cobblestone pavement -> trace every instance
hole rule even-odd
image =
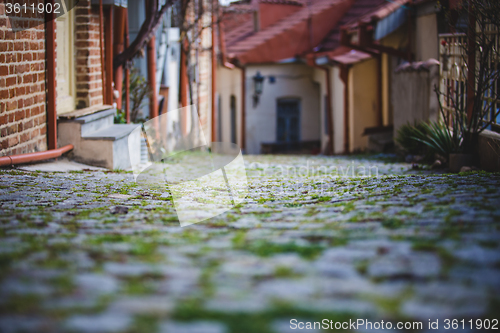
[[[14,170],[0,170],[0,332],[75,332],[280,333],[301,331],[290,326],[291,319],[306,323],[328,319],[330,324],[358,319],[396,323],[422,321],[423,331],[444,332],[445,319],[464,319],[471,332],[469,319],[500,318],[500,175],[481,172],[455,175],[410,172],[407,164],[386,163],[379,159],[284,156],[245,156],[251,190],[245,203],[213,219],[184,228],[180,228],[169,192],[138,187],[130,173],[95,172],[45,173]],[[439,320],[439,330],[428,330],[428,320]],[[359,326],[358,332],[370,331],[370,326]],[[484,327],[495,323],[483,319]]]

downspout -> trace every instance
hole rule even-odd
[[[211,88],[211,106],[212,110],[211,115],[211,134],[212,142],[216,142],[216,104],[215,100],[216,92],[216,67],[217,63],[216,52],[216,35],[215,31],[216,25],[216,21],[215,10],[212,10],[212,27],[211,34],[212,40],[211,55],[212,59],[211,68],[212,72],[211,83],[212,87]],[[215,1],[213,1],[213,5],[215,8]]]
[[[383,95],[382,97],[383,92],[382,85],[383,85],[382,74],[382,54],[380,54],[377,58],[377,82],[378,80],[377,89],[377,93],[378,101],[377,99],[378,109],[378,118],[377,120],[379,128],[383,126],[383,116],[382,103]]]
[[[147,45],[147,53],[148,71],[148,75],[149,83],[151,90],[149,110],[149,118],[152,119],[158,117],[158,97],[156,82],[156,39],[155,35],[153,35]]]
[[[56,40],[55,31],[56,22],[54,13],[47,13],[45,14],[46,18],[46,59],[47,63],[46,72],[46,97],[47,119],[47,129],[48,149],[57,149],[57,124],[56,101],[56,62],[55,55],[56,51],[55,38]],[[49,2],[53,4],[53,1]]]
[[[59,157],[63,154],[73,149],[73,145],[70,144],[57,149],[46,150],[48,151],[16,155],[6,156],[0,157],[0,166],[8,166],[12,165],[23,164],[55,158]]]
[[[103,42],[104,37],[103,26],[103,15],[104,17],[103,10],[103,5],[102,0],[100,0],[99,3],[99,35],[100,33],[99,39],[100,45],[101,67],[101,73],[102,95],[102,103],[106,105],[106,91],[105,70],[104,46],[104,40]]]
[[[349,66],[341,64],[340,67],[341,71],[340,72],[340,77],[344,84],[344,154],[349,154],[350,150],[350,144],[349,139],[350,135],[349,122],[349,79],[348,81],[349,73]]]
[[[245,97],[246,89],[246,71],[245,67],[241,66],[242,75],[241,80],[242,80],[241,89],[241,96],[242,94],[241,101],[241,149],[243,152],[246,148],[246,116],[245,111],[246,95]]]
[[[181,108],[188,106],[188,94],[187,96],[188,83],[186,59],[186,53],[183,47],[181,43],[180,65],[179,91]],[[188,118],[187,117],[186,112],[181,112],[181,131],[184,135],[188,133],[187,122]],[[183,41],[179,42],[183,43]]]
[[[106,104],[111,105],[113,104],[113,33],[112,29],[113,23],[113,6],[108,6],[105,11],[106,19],[105,35],[105,39],[106,47],[105,45],[106,61]]]
[[[125,105],[126,121],[128,125],[131,121],[130,116],[130,70],[126,64],[125,69],[125,95],[126,93]],[[129,48],[129,34],[128,13],[128,8],[126,9],[125,32],[125,48]]]
[[[221,49],[222,61],[223,66],[229,69],[231,69],[235,68],[235,66],[229,62],[227,61],[226,54],[225,37],[224,30],[224,24],[221,20],[219,23],[219,36]]]

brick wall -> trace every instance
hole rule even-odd
[[[47,150],[46,135],[45,82],[45,33],[43,20],[36,18],[20,18],[14,20],[14,24],[21,24],[28,25],[32,28],[15,32],[11,28],[11,22],[6,15],[4,0],[0,4],[0,132],[1,136],[0,143],[0,156]],[[43,2],[43,0],[39,0],[34,3]]]
[[[102,83],[101,79],[102,75],[101,65],[99,35],[99,10],[98,6],[91,6],[89,0],[81,0],[75,9],[75,41],[76,63],[76,104],[77,108],[83,108],[103,104],[102,87]]]

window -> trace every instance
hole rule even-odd
[[[230,100],[230,106],[231,134],[231,142],[233,143],[237,143],[237,128],[236,101],[236,97],[233,95],[231,95]]]
[[[222,142],[222,113],[221,98],[220,94],[218,94],[217,103],[217,141]]]
[[[329,133],[329,126],[328,122],[329,118],[328,109],[328,95],[324,96],[324,132],[327,136]]]

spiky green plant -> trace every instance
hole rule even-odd
[[[425,133],[426,130],[422,124],[423,123],[416,123],[413,125],[408,123],[399,127],[395,140],[401,147],[407,153],[416,155],[417,154],[424,154],[427,146],[423,143],[413,138],[418,135],[418,131]]]
[[[414,135],[411,137],[416,141],[420,142],[427,146],[433,153],[436,153],[446,158],[452,153],[459,153],[461,150],[461,144],[463,137],[457,122],[453,122],[452,129],[442,122],[430,122],[428,123],[422,123],[423,130],[416,128],[414,130]]]

